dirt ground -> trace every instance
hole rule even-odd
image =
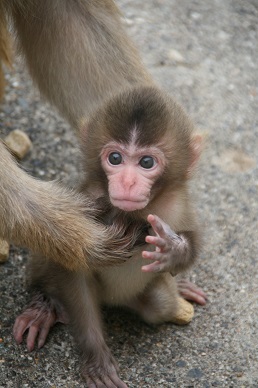
[[[194,269],[189,273],[189,277],[207,292],[209,299],[206,307],[195,307],[195,318],[187,327],[165,324],[157,327],[147,325],[131,314],[115,310],[104,312],[108,342],[121,368],[121,376],[131,388],[180,387],[258,387],[258,250],[257,246],[258,212],[258,0],[180,0],[118,0],[124,15],[127,28],[142,54],[144,61],[155,79],[184,106],[205,138],[205,149],[194,188],[198,197],[198,208],[204,226],[205,242],[203,251]],[[12,334],[12,328],[15,318],[29,299],[25,285],[26,263],[29,255],[26,250],[12,247],[10,259],[0,267],[0,370],[0,387],[28,387],[47,388],[84,386],[79,371],[79,357],[68,328],[60,325],[53,329],[44,348],[29,354],[24,345],[16,346]],[[2,136],[17,128],[24,130],[33,141],[33,149],[22,164],[33,175],[45,180],[54,179],[75,183],[78,179],[79,162],[74,133],[52,108],[41,100],[21,62],[17,60],[15,70],[7,73],[7,84],[5,101],[0,108],[0,131]]]

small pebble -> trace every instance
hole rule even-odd
[[[192,368],[194,369],[190,369],[187,375],[188,377],[196,379],[199,379],[203,376],[203,372],[198,368]]]
[[[18,129],[11,131],[10,134],[5,138],[5,142],[17,158],[22,159],[23,159],[32,147],[32,144],[27,134],[22,131]]]
[[[170,51],[169,49],[168,55],[169,59],[170,59],[178,63],[183,63],[185,62],[185,58],[183,56],[179,51],[172,49]]]

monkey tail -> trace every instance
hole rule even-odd
[[[91,267],[95,269],[112,266],[116,266],[123,263],[132,257],[134,253],[134,250],[145,244],[145,238],[148,234],[149,224],[141,218],[133,216],[125,212],[115,212],[112,216],[112,207],[109,200],[104,196],[96,199],[92,198],[92,208],[94,208],[94,217],[99,227],[102,226],[103,230],[100,239],[97,239],[94,247],[94,251],[88,253],[91,260]],[[84,192],[83,185],[80,190]]]
[[[0,101],[2,100],[4,93],[5,82],[4,77],[4,73],[2,64],[4,63],[6,65],[10,67],[12,67],[12,59],[11,38],[8,29],[7,25],[7,21],[2,1],[0,1]]]
[[[101,242],[99,259],[95,253],[92,264],[93,269],[95,265],[97,269],[101,263],[101,267],[110,266],[115,266],[123,263],[133,256],[134,249],[145,244],[145,238],[148,234],[148,227],[146,222],[142,220],[135,220],[122,216],[115,219],[111,225],[106,226],[105,231],[102,237],[104,237]],[[94,249],[97,249],[96,245]]]

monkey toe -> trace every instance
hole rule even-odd
[[[181,296],[185,299],[196,303],[201,305],[205,305],[207,302],[207,296],[202,289],[201,289],[194,284],[189,281],[185,279],[181,279],[177,283],[178,290]]]
[[[19,344],[22,342],[24,333],[28,330],[27,343],[27,349],[31,352],[35,346],[36,340],[38,337],[38,347],[41,348],[45,343],[46,339],[51,327],[56,323],[57,319],[56,315],[54,310],[49,310],[44,307],[40,308],[28,308],[19,316],[16,319],[13,330],[13,334],[16,342]]]
[[[20,316],[16,318],[13,330],[13,334],[16,342],[19,344],[21,343],[23,339],[23,335],[26,330],[27,330],[29,321],[27,317],[22,315],[20,315]]]
[[[116,363],[114,364],[110,364],[108,368],[107,365],[102,367],[90,366],[86,364],[82,370],[82,374],[85,379],[87,383],[88,388],[128,388],[126,384],[120,379],[116,371]]]
[[[115,388],[115,385],[111,384],[113,385],[106,385],[106,383],[101,381],[100,379],[95,377],[96,378],[90,378],[90,376],[87,380],[87,384],[89,388],[107,388],[107,387],[111,388]]]
[[[128,388],[128,387],[122,380],[121,381],[117,375],[112,375],[108,376],[102,376],[101,379],[96,377],[87,377],[86,380],[88,388]]]
[[[112,385],[110,387],[111,387],[115,386],[113,387],[124,388],[128,388],[126,384],[120,379],[116,373],[112,374],[105,379],[106,380],[108,380],[112,382]],[[108,385],[106,386],[109,387]]]
[[[30,353],[34,348],[35,346],[36,339],[38,335],[40,328],[38,325],[38,324],[33,323],[28,329],[27,344],[27,348]]]

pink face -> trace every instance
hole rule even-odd
[[[122,145],[121,143],[111,142],[104,147],[101,154],[101,162],[108,179],[108,188],[110,200],[113,206],[125,211],[131,211],[143,209],[148,203],[151,197],[151,190],[154,183],[163,173],[165,166],[165,157],[162,151],[156,147],[148,147],[140,148],[132,142],[130,145]]]

